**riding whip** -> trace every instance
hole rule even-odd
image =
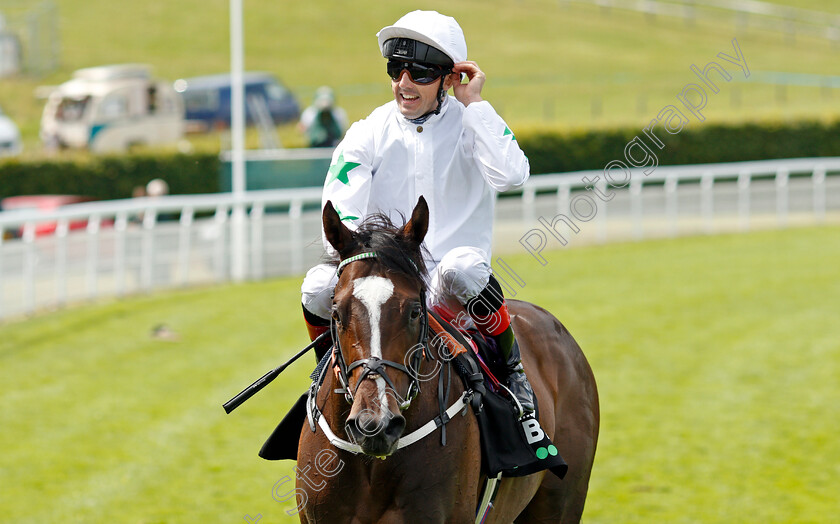
[[[271,382],[291,364],[306,353],[324,338],[331,336],[328,330],[320,335],[308,345],[286,362],[280,366],[268,372],[260,378],[226,403],[222,405],[228,415],[240,405],[257,393]]]

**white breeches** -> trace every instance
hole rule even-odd
[[[488,254],[479,248],[464,246],[449,250],[436,266],[430,268],[429,294],[427,301],[429,305],[442,305],[453,311],[463,306],[467,301],[476,296],[487,286],[491,272]],[[321,264],[309,269],[301,286],[302,304],[310,312],[324,319],[330,319],[332,303],[332,292],[337,282],[336,267],[328,264]]]

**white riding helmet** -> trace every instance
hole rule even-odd
[[[380,50],[386,58],[385,41],[396,38],[406,38],[415,40],[433,47],[443,52],[455,63],[467,60],[467,47],[463,31],[455,19],[441,14],[435,11],[426,11],[416,10],[405,15],[394,24],[380,30],[377,35]]]

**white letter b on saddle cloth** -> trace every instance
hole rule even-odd
[[[528,443],[531,444],[541,441],[545,436],[544,432],[541,428],[538,421],[534,418],[530,418],[523,421],[522,424]]]

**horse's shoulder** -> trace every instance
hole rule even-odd
[[[571,333],[556,316],[547,310],[535,304],[520,300],[508,300],[508,306],[515,332],[524,354],[533,356],[542,361],[544,358],[559,364],[562,360],[568,364],[572,362],[577,362],[584,358],[581,350]]]
[[[542,307],[531,302],[517,299],[506,299],[507,304],[512,313],[519,313],[534,312],[543,315],[553,316],[552,314]]]
[[[513,317],[520,317],[529,324],[545,327],[545,325],[554,325],[563,331],[568,333],[568,331],[559,319],[553,314],[544,308],[533,303],[522,300],[512,299],[507,299],[508,308],[510,313]]]

